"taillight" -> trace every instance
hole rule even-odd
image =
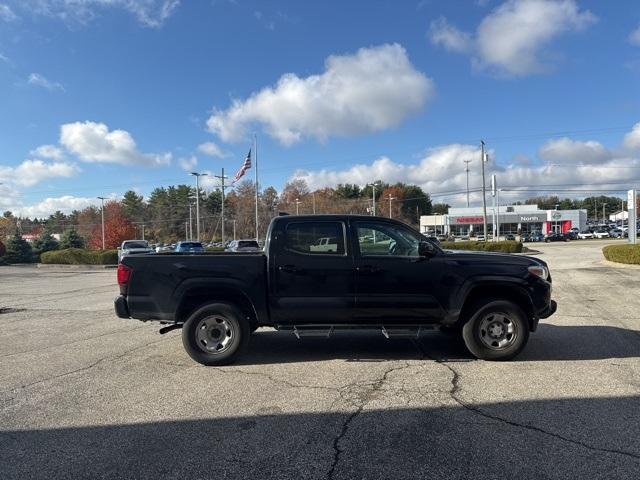
[[[117,268],[117,281],[120,287],[120,293],[125,294],[127,289],[128,283],[130,279],[132,272],[132,268],[124,264],[120,263]]]

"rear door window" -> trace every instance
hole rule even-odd
[[[340,222],[298,222],[287,224],[285,232],[285,249],[297,253],[315,255],[345,255],[345,244],[344,225]]]

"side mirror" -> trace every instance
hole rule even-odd
[[[434,256],[436,252],[434,246],[428,241],[422,241],[419,243],[418,250],[418,254],[420,257],[424,257],[429,258]]]

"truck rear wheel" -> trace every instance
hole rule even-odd
[[[519,306],[512,302],[501,300],[495,300],[481,305],[465,324],[462,333],[465,344],[471,353],[479,359],[490,360],[508,360],[520,353],[527,343],[529,335],[529,327],[525,314]]]
[[[247,347],[251,330],[248,320],[232,305],[221,303],[214,303],[202,307],[192,313],[185,323],[182,332],[183,345],[190,357],[197,362],[209,366],[218,366],[230,364],[238,358]]]

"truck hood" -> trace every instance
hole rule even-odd
[[[528,266],[535,265],[547,266],[547,263],[537,258],[525,255],[494,252],[487,252],[467,250],[443,250],[448,258],[469,261],[476,263],[507,264]]]

